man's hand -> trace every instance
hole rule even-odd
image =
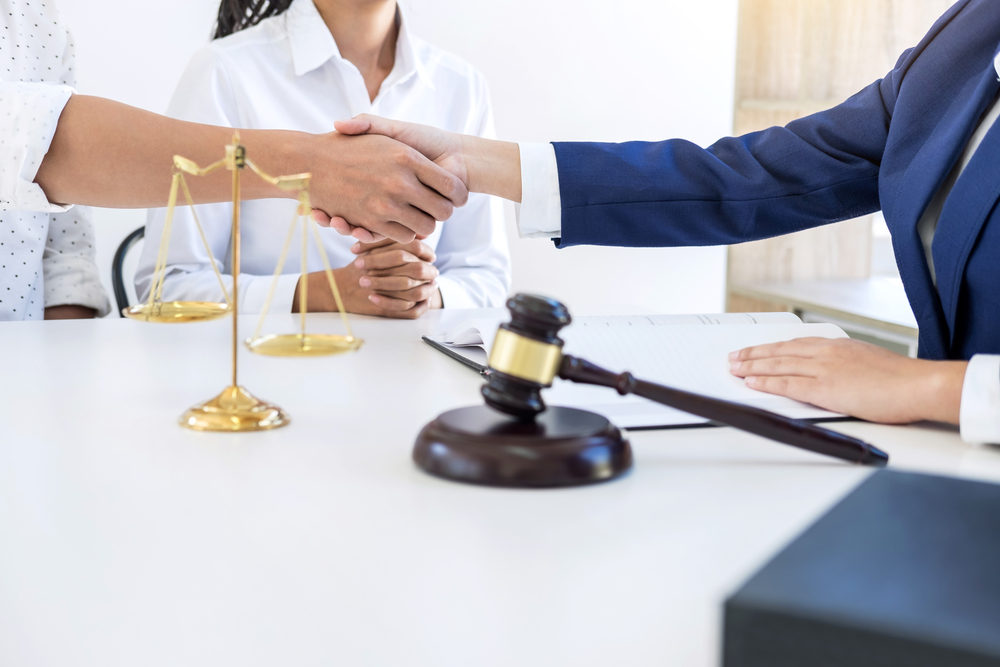
[[[520,153],[517,144],[452,133],[429,126],[392,120],[366,114],[362,114],[353,119],[335,122],[336,130],[345,135],[384,135],[410,146],[463,182],[469,192],[478,192],[495,195],[515,201],[521,201]],[[353,236],[362,242],[369,243],[379,240],[379,236],[357,221],[343,216],[330,216],[317,212],[313,217],[321,224],[330,226],[340,233]]]
[[[846,339],[805,338],[785,342],[746,348],[730,355],[731,373],[745,379],[748,387],[764,392],[784,396],[870,421],[895,424],[929,420],[958,424],[962,387],[968,362],[939,362],[908,358],[870,344]]]
[[[368,298],[380,307],[398,312],[405,312],[425,302],[433,309],[442,307],[443,302],[435,280],[440,273],[433,263],[436,258],[435,252],[418,238],[408,244],[400,244],[386,240],[375,244],[356,243],[351,250],[360,257],[354,264],[363,274],[359,281],[361,287],[370,289],[375,293]]]
[[[436,222],[450,219],[455,206],[464,206],[468,197],[468,191],[463,180],[430,160],[417,150],[384,136],[349,136],[339,133],[330,133],[317,141],[319,154],[314,156],[319,167],[314,169],[311,191],[314,206],[332,219],[346,221],[359,230],[367,230],[367,235],[360,232],[357,238],[375,240],[374,234],[404,243],[412,241],[416,235],[427,236],[435,230]]]

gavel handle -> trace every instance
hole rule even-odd
[[[858,439],[821,428],[803,420],[796,420],[758,408],[708,397],[636,379],[628,372],[615,374],[582,359],[566,355],[561,362],[559,377],[573,382],[614,388],[622,395],[633,394],[682,411],[802,449],[856,463],[875,466],[886,466],[889,456],[877,448]]]

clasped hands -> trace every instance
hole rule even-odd
[[[436,282],[439,272],[433,263],[436,258],[434,251],[419,237],[407,243],[399,243],[387,238],[372,244],[357,243],[350,249],[358,258],[346,266],[333,271],[346,311],[352,313],[406,319],[416,319],[432,308],[442,308],[443,302]],[[337,305],[324,271],[309,273],[304,278],[309,281],[309,311],[337,311]],[[292,309],[294,313],[300,310],[299,293],[296,289]]]

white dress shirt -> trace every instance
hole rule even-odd
[[[523,143],[519,145],[522,180],[522,204],[515,206],[519,236],[523,238],[555,238],[561,236],[561,204],[557,161],[552,144]],[[966,372],[961,398],[960,417],[961,436],[966,442],[1000,444],[1000,355],[973,355]],[[946,199],[988,132],[1000,116],[1000,100],[996,100],[981,121],[952,172],[942,185],[925,212],[918,227],[931,275],[935,276],[932,248],[934,233]],[[1000,78],[1000,53],[993,62]]]
[[[75,59],[72,40],[60,15],[51,0],[0,0],[0,175],[0,320],[43,319],[45,306],[82,305],[106,314],[111,307],[98,278],[89,208],[72,208],[50,203],[41,188],[33,182],[54,135],[63,108],[73,93]]]
[[[394,67],[372,102],[358,68],[344,58],[312,0],[296,0],[285,13],[208,45],[194,55],[171,101],[167,115],[190,121],[245,128],[285,129],[321,133],[332,131],[334,121],[367,113],[440,127],[456,132],[492,138],[495,134],[487,84],[481,74],[463,61],[412,36],[401,20]],[[502,307],[510,286],[510,263],[500,200],[477,193],[424,241],[436,250],[439,286],[445,308]],[[246,313],[261,311],[296,202],[275,199],[244,202],[242,209],[242,245],[239,307]],[[221,301],[221,290],[187,207],[177,206],[163,292],[164,299]],[[197,206],[197,212],[221,271],[228,275],[231,216],[229,204]],[[301,243],[293,243],[270,308],[274,312],[290,312],[300,272]],[[320,231],[333,268],[345,266],[357,259],[349,250],[354,241],[328,229]],[[158,243],[146,243],[136,276],[136,292],[148,298]],[[147,238],[160,239],[165,210],[151,210],[147,223]],[[317,249],[310,247],[308,262],[310,272],[323,268]],[[249,155],[263,170],[270,171],[266,156]]]

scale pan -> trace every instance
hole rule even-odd
[[[168,323],[185,323],[214,320],[227,315],[231,312],[229,305],[225,303],[203,302],[172,301],[172,302],[145,303],[123,309],[122,314],[128,318],[147,322]]]
[[[269,335],[247,340],[245,344],[250,351],[259,354],[271,356],[286,357],[324,356],[344,353],[354,351],[361,347],[363,340],[350,336],[323,334],[284,334],[282,335]]]

